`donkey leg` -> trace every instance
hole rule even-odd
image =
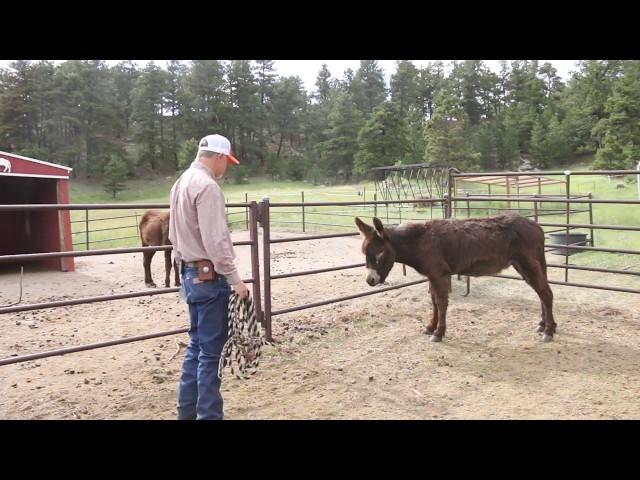
[[[437,304],[434,292],[430,289],[431,298],[432,306],[432,317],[431,322],[426,328],[425,333],[429,335],[433,334],[437,327],[438,321],[438,311]]]
[[[538,293],[544,308],[545,316],[545,324],[543,341],[548,342],[553,340],[553,337],[556,331],[557,325],[553,316],[553,293],[545,279],[544,283],[545,285],[543,289]]]
[[[541,306],[542,318],[538,324],[538,326],[536,329],[536,333],[541,333],[544,331],[546,324],[546,309],[545,304],[541,299]]]
[[[448,289],[450,277],[446,276],[433,283],[435,299],[435,303],[437,307],[437,311],[438,321],[436,329],[431,337],[431,341],[436,342],[440,342],[446,333],[446,315],[448,304]]]
[[[180,274],[177,263],[174,259],[173,264],[174,270],[174,274],[175,286],[177,287],[181,286],[180,278]]]
[[[527,273],[520,263],[516,260],[512,261],[512,265],[516,271],[520,274],[527,284],[529,284],[535,290],[530,280],[532,276],[530,273]],[[546,310],[543,302],[541,299],[541,313],[542,311],[541,319],[536,330],[537,333],[543,332],[546,324]]]
[[[527,259],[520,259],[519,264],[521,271],[516,268],[526,281],[534,290],[538,295],[540,299],[542,308],[542,319],[537,330],[540,331],[540,327],[544,326],[543,330],[544,334],[543,341],[548,342],[552,341],[556,330],[556,323],[553,316],[553,294],[549,286],[545,270],[542,263]]]
[[[168,250],[164,252],[165,262],[165,286],[166,288],[170,287],[170,274],[172,265],[171,256],[171,252],[172,251]]]
[[[156,252],[143,252],[143,262],[145,274],[145,283],[147,287],[156,287],[156,286],[152,279],[151,272],[151,261],[155,253]]]

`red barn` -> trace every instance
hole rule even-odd
[[[0,204],[66,204],[70,203],[69,190],[69,176],[71,168],[10,153],[0,151]],[[41,211],[0,212],[0,255],[21,254],[73,250],[70,217],[70,211]],[[44,260],[41,264],[64,271],[74,271],[73,257]]]

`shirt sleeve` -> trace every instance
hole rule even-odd
[[[216,272],[224,276],[232,286],[242,281],[235,263],[235,253],[226,221],[225,200],[220,188],[214,184],[208,184],[196,197],[196,204],[198,223],[203,244],[209,259],[213,262]]]
[[[168,238],[173,246],[173,251],[176,263],[182,261],[178,252],[175,247],[177,236],[175,218],[174,212],[175,212],[176,201],[175,197],[176,193],[176,189],[175,185],[171,190],[170,197],[170,208],[169,227]]]

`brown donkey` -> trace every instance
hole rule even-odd
[[[435,220],[423,223],[410,223],[386,228],[378,218],[373,218],[374,228],[356,217],[355,222],[364,237],[362,250],[366,257],[366,265],[368,270],[367,283],[373,286],[384,282],[395,262],[406,264],[429,279],[433,311],[433,317],[426,329],[432,341],[441,341],[446,332],[446,314],[448,303],[448,289],[451,275],[483,276],[495,274],[510,266],[514,267],[539,296],[542,307],[542,319],[537,330],[544,333],[543,341],[551,341],[556,330],[552,309],[553,294],[548,284],[544,248],[544,233],[541,227],[532,220],[518,215],[503,215],[495,217],[463,219]]]
[[[172,245],[168,238],[169,224],[169,212],[163,212],[156,210],[150,210],[145,212],[140,221],[139,227],[142,246],[157,246]],[[147,287],[156,287],[151,275],[151,262],[153,257],[156,252],[143,252],[143,261],[145,276],[145,283]],[[166,276],[165,279],[165,287],[170,287],[170,275],[172,264],[171,256],[172,252],[171,250],[164,251]],[[180,286],[180,281],[178,269],[175,260],[173,263],[175,278],[175,286]]]

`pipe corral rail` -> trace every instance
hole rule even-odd
[[[471,202],[501,201],[533,203],[533,217],[537,222],[543,210],[538,209],[539,204],[552,203],[564,204],[565,208],[554,211],[566,215],[564,222],[538,222],[542,226],[557,228],[568,233],[572,229],[640,231],[640,226],[601,224],[593,223],[592,205],[639,205],[640,200],[616,199],[608,200],[570,194],[570,175],[637,174],[637,171],[535,172],[546,175],[564,175],[568,179],[566,195],[490,195],[455,195],[451,179],[472,176],[496,175],[509,176],[522,175],[522,172],[474,173],[450,172],[449,192],[440,198],[409,200],[377,200],[375,192],[373,201],[317,202],[300,202],[271,202],[266,197],[261,202],[227,203],[227,208],[243,208],[247,218],[240,221],[248,226],[250,241],[234,242],[235,246],[251,246],[252,276],[244,281],[253,284],[253,294],[257,312],[268,340],[272,340],[272,318],[276,316],[420,284],[429,281],[424,279],[285,308],[272,309],[272,281],[282,279],[363,267],[364,262],[271,275],[271,244],[358,236],[360,232],[309,234],[305,230],[305,217],[316,212],[305,211],[305,207],[344,207],[348,209],[339,212],[341,216],[349,216],[348,207],[373,208],[373,216],[378,216],[378,207],[386,207],[388,216],[388,207],[417,204],[442,206],[444,218],[454,217],[456,211],[471,210]],[[144,291],[15,306],[0,308],[0,314],[147,296],[178,292],[178,287]],[[189,329],[184,328],[173,330],[50,351],[0,359],[0,365],[4,365],[57,355],[183,333]],[[54,252],[0,256],[0,262],[19,262],[67,256],[87,256],[170,250],[170,246],[104,249],[86,251]],[[570,265],[566,254],[565,264],[548,263],[548,268],[559,268],[565,270],[565,281],[549,280],[551,284],[640,294],[640,290],[587,283],[568,282],[568,270],[587,271],[620,275],[640,276],[640,272],[589,266]],[[0,211],[39,210],[102,210],[168,208],[166,203],[132,204],[0,205]],[[272,209],[301,208],[303,236],[291,236],[283,238],[271,238],[271,225],[278,222],[271,219]],[[640,255],[638,250],[580,245],[546,244],[545,247],[573,250]],[[590,211],[590,223],[570,222],[569,216],[572,212],[570,204],[588,204]],[[263,229],[263,269],[261,282],[258,237],[258,225]],[[497,278],[523,280],[520,276],[492,275]],[[408,218],[404,219],[425,221],[427,218]],[[467,203],[467,207],[458,207],[457,202]],[[467,295],[470,283],[467,277]],[[485,206],[477,209],[492,210]],[[495,208],[495,210],[516,210]]]
[[[0,308],[0,314],[11,313],[124,299],[179,292],[180,288],[174,287],[90,297],[67,300],[20,305],[16,305]],[[0,366],[75,352],[88,350],[188,332],[188,328],[183,328],[162,332],[64,348],[31,354],[16,356],[0,359]],[[234,207],[247,207],[251,221],[250,240],[246,241],[233,242],[233,246],[251,246],[251,254],[252,276],[242,281],[252,284],[254,301],[259,320],[263,322],[261,301],[257,227],[258,207],[256,202],[247,203],[229,204]],[[161,246],[105,249],[98,250],[53,252],[11,255],[0,255],[0,263],[35,261],[48,258],[77,257],[171,250],[172,245]],[[0,212],[10,211],[77,210],[106,210],[152,208],[169,208],[169,204],[161,203],[148,203],[144,204],[63,204],[29,205],[0,205]]]

